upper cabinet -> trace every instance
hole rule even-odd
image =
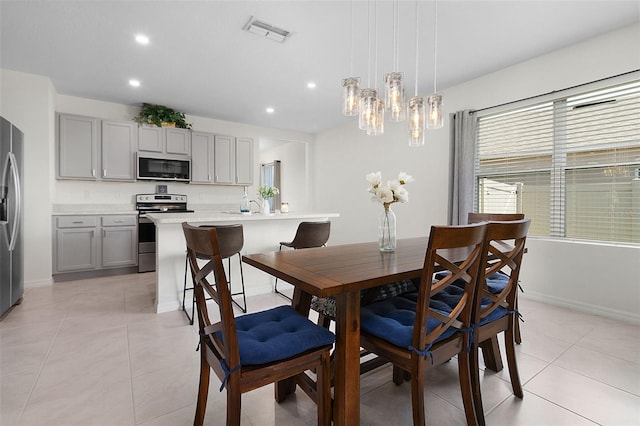
[[[131,181],[135,180],[135,169],[134,154],[137,148],[137,133],[135,123],[100,120],[98,118],[59,113],[57,138],[58,144],[57,178],[75,179]]]
[[[225,185],[252,185],[254,164],[253,153],[253,139],[236,137],[225,135],[215,135],[211,133],[193,131],[192,136],[192,183],[209,183]]]
[[[236,138],[235,169],[235,183],[240,184],[249,185],[253,185],[253,172],[254,168],[253,153],[253,139],[249,138]]]
[[[214,154],[215,162],[214,167],[215,173],[214,178],[214,182],[220,184],[231,184],[235,183],[234,175],[235,169],[234,159],[235,155],[235,137],[224,135],[214,135]]]
[[[193,131],[192,134],[192,145],[191,149],[192,155],[192,159],[191,163],[192,167],[191,182],[196,183],[213,183],[214,173],[214,145],[213,147],[214,136],[212,133]]]
[[[100,143],[100,126],[101,120],[96,118],[63,114],[58,115],[58,132],[57,136],[58,144],[58,166],[57,171],[58,177],[66,178],[85,179],[96,179],[96,175],[98,166],[98,147]]]
[[[101,178],[104,180],[135,180],[135,154],[137,147],[137,125],[134,123],[109,121],[102,120],[102,173]]]
[[[191,154],[191,131],[187,129],[150,126],[140,126],[138,129],[138,150],[148,152],[161,153],[190,156]]]

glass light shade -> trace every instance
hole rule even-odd
[[[423,146],[425,142],[425,132],[426,110],[423,97],[416,96],[410,99],[408,106],[409,139],[409,146],[417,147],[418,146]]]
[[[359,127],[361,130],[368,131],[371,123],[377,113],[377,90],[373,89],[363,89],[360,91],[359,106]]]
[[[359,87],[360,77],[350,77],[342,80],[343,92],[343,100],[342,111],[343,115],[348,116],[354,116],[358,115],[359,91]]]
[[[432,129],[437,129],[443,127],[443,119],[442,102],[443,98],[441,94],[432,94],[428,99],[427,128]]]
[[[382,135],[384,132],[384,123],[385,107],[385,103],[381,99],[377,98],[375,104],[375,114],[371,118],[369,126],[367,130],[367,135]]]
[[[385,75],[385,91],[386,89],[385,106],[386,110],[390,112],[391,116],[390,117],[391,121],[397,122],[404,121],[405,117],[405,95],[403,73],[399,72],[393,72]]]

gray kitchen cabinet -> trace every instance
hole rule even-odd
[[[138,150],[141,151],[162,153],[164,149],[164,138],[165,134],[161,127],[153,126],[140,126],[138,129]]]
[[[253,139],[249,138],[236,138],[236,146],[235,167],[236,171],[235,182],[236,184],[253,185],[253,172],[254,168],[253,151]]]
[[[192,155],[191,164],[192,168],[191,173],[191,183],[213,183],[215,170],[214,169],[214,135],[211,133],[195,131],[191,135],[191,151]]]
[[[97,118],[80,116],[68,114],[58,114],[58,130],[57,134],[58,144],[58,155],[57,174],[58,178],[85,179],[95,180],[99,163],[100,128],[101,120]]]
[[[135,266],[137,262],[137,221],[135,216],[104,216],[101,218],[102,230],[102,268],[131,266]]]
[[[220,184],[231,184],[235,183],[235,169],[234,165],[235,151],[235,137],[224,135],[214,135],[214,168],[215,172],[214,177],[214,182]]]
[[[56,217],[54,263],[54,268],[55,272],[69,272],[93,270],[97,269],[98,265],[98,260],[97,251],[98,247],[97,240],[98,238],[96,217],[88,216],[64,216],[66,217]]]
[[[134,123],[110,121],[102,120],[102,127],[101,149],[102,159],[102,170],[101,179],[106,180],[135,181],[135,153],[137,150],[137,125]]]
[[[54,216],[54,250],[53,255],[54,273],[81,272],[137,265],[137,217],[133,215],[106,215],[102,216],[82,215],[75,216]]]
[[[214,183],[223,184],[232,184],[253,185],[253,170],[254,166],[253,155],[253,139],[249,138],[237,138],[225,135],[214,135]]]
[[[191,131],[187,129],[177,128],[164,128],[165,134],[166,147],[165,149],[167,154],[177,154],[191,156]]]
[[[98,118],[81,116],[69,114],[58,114],[58,123],[57,142],[58,154],[57,177],[63,179],[135,181],[135,162],[134,155],[137,149],[137,132],[135,123],[102,120]]]
[[[191,131],[187,129],[163,127],[151,126],[140,126],[138,129],[138,151],[170,154],[190,156],[191,152]]]

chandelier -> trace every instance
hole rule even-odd
[[[358,127],[369,135],[379,135],[384,133],[384,118],[386,110],[388,119],[394,122],[402,122],[408,118],[409,146],[422,146],[425,142],[426,129],[437,129],[443,127],[443,95],[436,92],[437,52],[437,0],[434,3],[434,74],[433,93],[426,98],[418,95],[419,47],[418,49],[419,30],[418,0],[415,0],[415,92],[413,97],[407,101],[405,97],[405,86],[404,74],[398,70],[399,48],[399,0],[393,0],[393,71],[384,75],[384,99],[379,98],[377,88],[371,86],[371,25],[369,14],[371,0],[367,0],[368,62],[368,88],[360,88],[360,77],[349,77],[342,80],[343,93],[342,100],[342,111],[345,116],[358,116]],[[377,78],[377,0],[374,0],[375,66],[374,82]],[[350,49],[350,69],[353,76],[353,0],[350,1],[351,32]]]

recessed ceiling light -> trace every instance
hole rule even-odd
[[[314,82],[308,82],[307,84],[307,88],[311,89],[315,89],[316,87],[316,83]]]
[[[149,44],[149,39],[146,35],[142,34],[138,34],[135,36],[135,40],[140,44],[145,45]]]
[[[133,87],[139,87],[141,83],[140,82],[139,80],[134,79],[130,79],[129,81],[129,85]]]
[[[274,113],[275,109],[272,107],[267,107],[266,110],[267,113]]]

